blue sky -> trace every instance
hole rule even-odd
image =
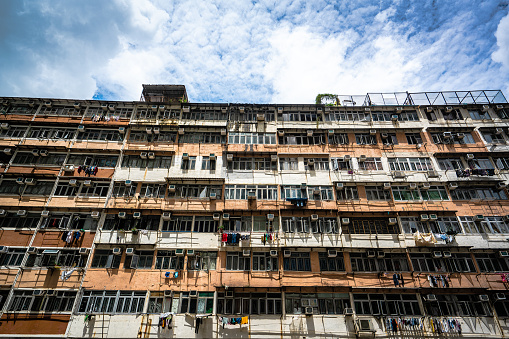
[[[185,84],[191,101],[198,102],[313,103],[317,93],[362,94],[373,92],[499,89],[509,98],[509,0],[487,1],[473,0],[359,1],[281,0],[276,1],[188,0],[173,1],[163,0],[1,0],[0,8],[0,96],[21,96],[86,99],[139,100],[142,83]]]

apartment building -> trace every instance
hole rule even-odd
[[[0,337],[94,338],[247,337],[315,338],[332,337],[499,337],[509,335],[509,205],[506,185],[509,180],[509,105],[500,91],[397,93],[339,97],[340,106],[276,104],[190,103],[184,85],[144,85],[140,102],[0,97]]]

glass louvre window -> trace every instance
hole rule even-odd
[[[71,312],[76,296],[76,291],[71,291],[57,290],[54,295],[45,295],[37,296],[33,295],[33,290],[15,290],[13,293],[12,300],[7,310],[9,312],[41,312],[50,313]]]
[[[168,270],[166,269],[175,270],[182,270],[184,266],[184,256],[178,256],[175,254],[175,250],[158,250],[156,257],[155,269]]]
[[[130,183],[132,184],[126,187],[125,182],[115,182],[112,195],[115,197],[126,197],[124,198],[134,197],[135,195],[138,183],[134,182]]]
[[[355,134],[356,142],[359,145],[373,145],[377,144],[376,136],[375,135],[367,134]]]
[[[481,133],[486,143],[491,144],[505,144],[506,142],[504,137],[503,134],[498,134],[494,131],[490,130],[482,130]]]
[[[197,216],[195,217],[194,226],[194,232],[207,233],[212,233],[217,232],[218,226],[218,222],[214,220],[212,216]]]
[[[357,186],[345,186],[340,190],[336,190],[337,200],[357,200],[359,199],[358,190]]]
[[[279,136],[279,144],[282,145],[325,145],[327,140],[326,135],[322,133],[314,133],[311,137],[306,134],[287,133],[283,136]]]
[[[114,269],[119,268],[120,264],[121,257],[120,253],[119,255],[113,254],[112,250],[108,249],[96,249],[93,257],[92,262],[90,268],[110,268]]]
[[[413,294],[354,294],[354,306],[356,314],[365,315],[381,315],[396,316],[400,315],[405,316],[420,316],[421,312],[417,298],[417,296]]]
[[[365,186],[366,195],[368,200],[388,201],[392,200],[392,196],[391,195],[390,190],[385,190],[383,186]]]
[[[274,133],[269,133],[265,134],[259,133],[234,132],[233,132],[228,132],[228,143],[231,144],[276,144],[276,137]]]
[[[269,252],[254,252],[253,255],[253,261],[252,266],[253,264],[252,270],[255,271],[277,271],[279,270],[278,261],[278,257],[272,257]]]
[[[405,134],[407,141],[407,143],[413,145],[422,144],[423,142],[420,133],[407,133]]]
[[[431,136],[434,144],[474,144],[475,142],[472,133],[468,132],[462,132],[462,137],[457,136],[461,133],[453,133],[451,138],[446,139],[443,135],[443,132],[439,133],[431,133]]]
[[[207,271],[216,269],[217,256],[217,252],[200,251],[196,256],[190,257],[188,255],[188,259],[187,270],[200,270]]]
[[[360,253],[356,253],[352,252],[350,255],[351,264],[353,272],[393,272],[410,271],[409,267],[408,260],[406,253],[384,253],[384,258],[371,258],[366,255],[368,254],[364,252]]]
[[[307,186],[308,196],[309,200],[322,200],[329,201],[334,200],[333,191],[332,186]]]
[[[430,316],[456,316],[479,317],[491,316],[492,315],[489,304],[488,302],[480,301],[478,295],[473,295],[457,294],[453,295],[449,294],[436,294],[437,301],[430,301],[424,300],[423,304],[427,314]]]
[[[456,189],[449,192],[451,193],[452,200],[469,200],[473,199],[484,200],[507,200],[506,194],[502,189],[500,191],[490,187],[474,187],[470,188],[466,187],[460,187]]]
[[[124,155],[122,163],[122,167],[125,168],[129,167],[136,168],[170,168],[172,161],[172,156],[157,156],[153,159],[143,159],[138,155]]]
[[[358,218],[350,218],[350,223],[348,226],[348,230],[349,234],[398,234],[399,230],[397,225],[389,225],[388,219],[369,218],[364,219]]]
[[[509,170],[509,158],[493,158],[494,162],[495,162],[496,166],[499,170]]]
[[[306,157],[304,160],[304,165],[306,170],[310,170],[312,169],[316,171],[328,171],[329,169],[329,159],[327,158],[312,158],[313,162],[314,162],[312,167],[308,164],[308,160]]]
[[[301,186],[281,186],[281,191],[282,199],[291,198],[307,198],[306,193],[306,189],[302,189]]]
[[[298,170],[298,158],[279,158],[280,170]]]
[[[201,170],[215,170],[216,168],[216,162],[215,160],[211,160],[209,156],[206,156],[202,157],[202,163]]]
[[[118,129],[113,130],[103,129],[87,129],[83,132],[79,132],[76,140],[85,140],[108,141],[123,141],[123,135],[119,133]]]
[[[214,292],[199,292],[197,297],[193,297],[187,292],[183,292],[180,305],[180,313],[188,313],[195,314],[193,313],[204,314],[213,313],[214,296]]]
[[[349,160],[344,160],[344,158],[331,158],[332,169],[335,171],[346,170],[351,170],[352,168],[351,161]]]
[[[319,258],[320,270],[323,271],[329,271],[333,272],[338,271],[345,271],[343,253],[338,252],[336,257],[329,257],[327,252],[320,252],[319,254]]]
[[[297,232],[302,233],[309,233],[311,229],[310,228],[310,219],[307,217],[283,217],[282,220],[282,228],[283,232],[288,233],[293,233]]]
[[[339,229],[338,225],[337,220],[336,218],[329,218],[319,217],[317,221],[311,220],[310,222],[311,232],[314,233],[335,234],[339,233]]]
[[[223,222],[223,226],[225,227],[225,231],[236,232],[251,232],[252,228],[252,217],[250,216],[243,216],[241,217],[230,217],[230,220],[226,221]]]
[[[124,264],[124,269],[151,269],[153,261],[154,255],[154,251],[143,251],[135,250],[133,255],[126,256]]]
[[[412,189],[408,186],[392,186],[392,191],[395,201],[400,201],[423,200],[449,200],[445,187],[441,186],[432,186],[428,189]]]
[[[163,224],[162,231],[179,232],[191,232],[193,223],[193,216],[175,216],[172,214],[170,220],[167,220],[163,221]]]
[[[305,314],[306,308],[311,307],[313,308],[313,314],[333,314],[342,315],[345,308],[350,308],[350,301],[348,293],[309,293],[311,294],[285,293],[285,310],[287,314]]]
[[[145,183],[141,185],[140,196],[142,198],[164,198],[166,190],[167,184],[163,184],[159,183],[149,184]]]
[[[438,158],[437,161],[440,169],[443,170],[457,170],[459,169],[463,170],[464,166],[462,163],[461,159],[457,158],[458,159],[450,158],[451,159]]]
[[[180,143],[195,143],[216,144],[224,144],[226,141],[226,137],[222,136],[220,132],[190,132],[179,136],[178,141]]]
[[[282,314],[282,306],[281,293],[236,293],[232,296],[226,296],[224,292],[219,292],[218,295],[216,311],[217,314],[234,315],[242,315],[247,314],[251,315],[264,314]]]
[[[381,158],[376,158],[371,157],[367,158],[363,161],[358,161],[360,171],[361,170],[372,171],[383,170],[382,161],[381,163]]]
[[[309,252],[299,252],[291,251],[291,257],[285,257],[283,261],[284,271],[311,271],[311,267],[310,254]]]
[[[211,193],[216,193],[216,199],[221,199],[222,186],[218,185],[202,184],[197,185],[189,184],[184,184],[182,185],[175,185],[175,192],[168,192],[168,198],[179,199],[195,198],[196,199],[205,199],[209,198]]]
[[[269,157],[260,158],[246,157],[234,157],[232,162],[228,162],[228,170],[251,170],[268,171],[272,171],[277,169],[277,162],[272,162]]]
[[[277,185],[257,185],[259,186],[251,185],[225,185],[225,199],[236,200],[244,200],[248,198],[247,193],[250,192],[256,192],[256,196],[258,200],[277,200]]]
[[[249,271],[251,268],[251,258],[249,257],[243,256],[243,252],[227,252],[226,259],[226,270],[229,271]]]
[[[499,257],[498,253],[475,253],[474,255],[477,263],[481,272],[509,272],[508,258]]]
[[[429,158],[388,158],[389,165],[391,171],[424,171],[433,170],[433,167]]]
[[[137,314],[142,312],[145,303],[146,291],[97,291],[85,290],[83,293],[78,311],[78,313],[83,313],[92,314],[97,313],[120,314]]]
[[[63,139],[68,140],[73,138],[77,128],[63,128],[41,127],[31,127],[27,135],[27,138],[40,139]]]
[[[349,144],[349,141],[348,134],[344,133],[340,133],[338,134],[336,133],[332,135],[330,133],[328,136],[328,141],[330,145],[345,145]]]

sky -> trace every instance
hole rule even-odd
[[[369,93],[501,89],[509,100],[509,0],[372,0],[327,1],[317,0],[265,0],[259,1],[225,0],[1,0],[0,5],[0,96],[118,100],[139,100],[143,84],[185,84],[191,102],[266,103],[314,103],[317,94],[362,95]]]

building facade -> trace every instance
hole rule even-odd
[[[506,186],[509,180],[509,105],[500,91],[373,94],[361,97],[340,97],[341,106],[203,103],[189,103],[184,85],[144,85],[141,100],[134,102],[0,97],[0,309],[0,336],[9,337],[93,338],[244,337],[318,338],[329,337],[499,337],[509,335],[509,203]]]

